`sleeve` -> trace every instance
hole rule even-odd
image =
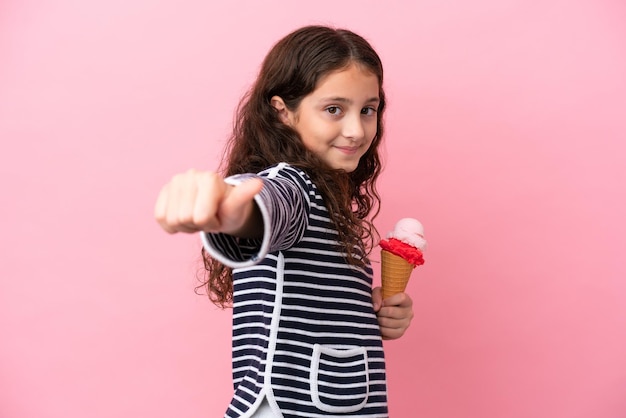
[[[300,241],[308,225],[308,219],[310,211],[310,203],[309,192],[312,187],[311,182],[303,172],[297,170],[285,163],[281,163],[258,174],[245,174],[228,177],[225,181],[230,184],[238,184],[251,178],[256,177],[263,180],[264,185],[260,193],[255,196],[255,201],[261,211],[263,222],[263,237],[259,239],[244,239],[225,234],[201,233],[201,237],[204,247],[211,257],[232,268],[240,268],[254,265],[270,253],[290,248]]]

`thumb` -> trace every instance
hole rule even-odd
[[[372,297],[373,307],[375,312],[378,312],[382,306],[382,291],[381,287],[377,287],[373,289],[372,293]]]
[[[242,206],[253,199],[255,195],[259,193],[263,187],[263,181],[257,178],[245,181],[231,188],[228,192],[227,200],[227,204],[231,207],[235,207]]]

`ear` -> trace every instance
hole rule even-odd
[[[276,110],[278,114],[281,121],[287,125],[291,126],[291,111],[287,107],[282,98],[278,96],[273,96],[270,101],[270,103]]]

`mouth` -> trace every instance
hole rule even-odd
[[[356,154],[360,148],[359,146],[336,146],[336,149],[345,154],[350,155]]]

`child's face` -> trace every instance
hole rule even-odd
[[[379,104],[379,84],[376,76],[356,65],[352,65],[348,68],[333,72],[322,78],[313,92],[303,98],[295,112],[288,111],[289,124],[298,131],[306,147],[320,157],[334,169],[342,169],[350,173],[357,168],[360,159],[369,148],[377,132],[377,111]]]

